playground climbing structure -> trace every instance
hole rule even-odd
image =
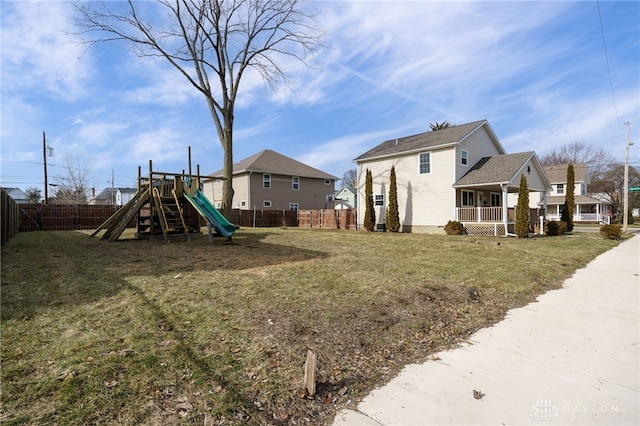
[[[125,229],[135,222],[136,230],[135,239],[164,238],[165,243],[174,238],[183,238],[190,239],[191,235],[200,233],[200,228],[203,220],[212,225],[218,235],[231,239],[237,227],[228,221],[213,205],[200,190],[200,180],[203,176],[182,173],[178,174],[152,171],[152,162],[149,161],[149,176],[141,177],[141,168],[138,169],[138,191],[132,199],[96,229],[91,236],[95,236],[105,229],[100,239],[108,241],[115,241],[121,236]]]

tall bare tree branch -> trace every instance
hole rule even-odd
[[[303,9],[299,0],[157,0],[153,3],[128,0],[124,8],[121,3],[95,2],[76,2],[78,17],[76,21],[84,41],[91,45],[112,41],[125,41],[138,56],[163,58],[185,77],[194,88],[204,95],[224,152],[223,175],[223,206],[225,214],[230,214],[233,196],[232,186],[234,109],[242,79],[248,68],[254,68],[271,88],[280,80],[287,85],[286,71],[278,62],[284,57],[292,57],[306,64],[305,56],[320,47],[320,33],[315,25],[314,14]],[[157,12],[166,19],[166,23],[159,22]],[[212,84],[214,74],[216,83]]]
[[[91,167],[88,162],[75,159],[69,154],[64,157],[62,167],[63,173],[55,177],[56,189],[53,199],[55,204],[83,204],[87,203],[87,195],[89,180],[91,172]]]
[[[605,173],[615,161],[613,157],[608,151],[583,142],[575,141],[575,142],[565,145],[546,154],[541,157],[540,161],[543,166],[574,164],[579,164],[584,163],[588,165],[590,180],[595,183],[601,181]]]

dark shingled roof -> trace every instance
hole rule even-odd
[[[375,147],[354,159],[356,161],[405,153],[456,143],[463,139],[472,132],[487,122],[486,120],[479,120],[471,123],[449,127],[435,131],[431,131],[414,135],[388,140]]]
[[[293,159],[271,150],[267,149],[244,159],[238,162],[233,165],[233,175],[254,172],[276,174],[291,176],[338,180],[338,178]],[[221,169],[209,175],[212,177],[222,177],[223,170]]]
[[[501,183],[508,183],[529,159],[534,155],[533,151],[519,153],[506,154],[483,158],[477,163],[462,177],[453,185],[454,187],[469,186],[482,184]]]
[[[551,183],[567,183],[567,173],[568,163],[563,165],[559,165],[545,166],[543,167],[548,178]],[[574,170],[575,182],[585,182],[586,174],[587,164],[582,163],[578,164],[573,164]]]

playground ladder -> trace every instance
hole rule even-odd
[[[155,208],[158,213],[158,216],[165,242],[168,242],[170,232],[182,229],[182,234],[188,238],[188,229],[185,223],[180,207],[179,201],[174,192],[173,193],[173,197],[161,197],[157,188],[153,188],[153,196],[155,204]]]

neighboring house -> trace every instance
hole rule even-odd
[[[581,222],[589,222],[610,223],[612,214],[611,207],[611,203],[606,201],[606,198],[595,194],[590,196],[588,194],[589,177],[587,164],[574,164],[574,179],[575,187],[574,192],[575,206],[573,218],[574,223]],[[543,167],[552,187],[552,191],[549,193],[546,201],[547,205],[547,219],[552,220],[559,221],[561,217],[566,198],[567,180],[567,172],[568,164]]]
[[[335,182],[338,178],[271,150],[264,150],[233,165],[233,208],[245,210],[256,209],[292,210],[307,209],[334,209],[334,202]],[[214,204],[217,209],[222,207],[222,169],[209,175],[212,179],[203,181],[203,192]]]
[[[354,186],[350,185],[344,185],[340,190],[336,192],[335,197],[335,209],[349,209],[357,207],[357,190]]]
[[[30,202],[26,193],[20,189],[18,188],[4,188],[7,193],[16,203],[21,204],[25,204],[30,203]]]
[[[517,198],[521,174],[525,174],[530,191],[546,192],[552,189],[534,151],[508,155],[487,121],[484,120],[386,141],[356,158],[359,200],[365,199],[366,170],[371,170],[373,181],[373,193],[377,223],[384,223],[389,189],[390,168],[395,165],[397,184],[398,206],[402,232],[441,232],[448,221],[457,220],[463,223],[468,232],[505,235],[513,231],[514,217],[513,210],[508,208],[509,198]],[[362,226],[366,205],[365,201],[358,202],[358,224]]]
[[[131,200],[138,191],[136,188],[106,188],[97,195],[94,194],[89,200],[89,204],[100,205],[110,205],[114,204],[118,206],[122,206]]]

